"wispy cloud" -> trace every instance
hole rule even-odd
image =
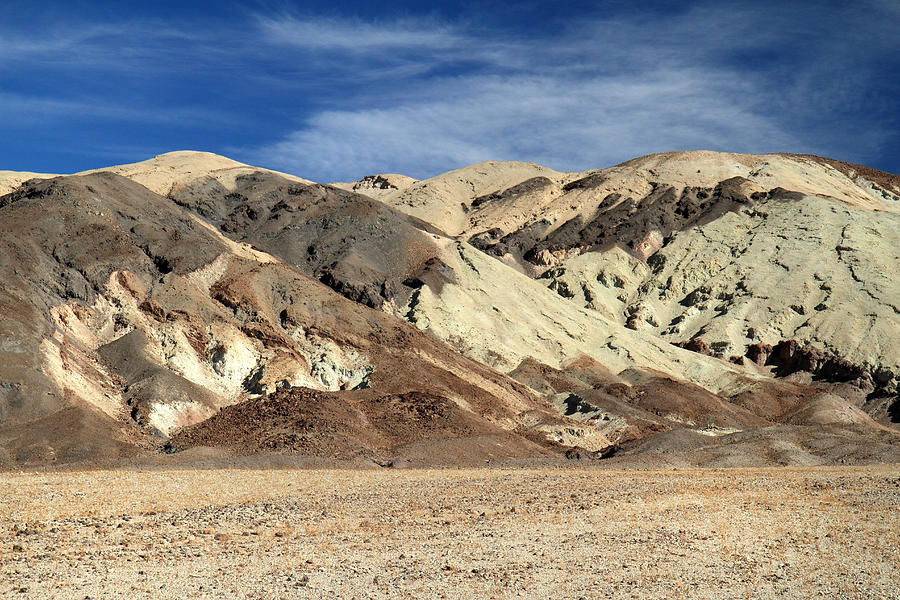
[[[274,144],[246,152],[248,159],[321,180],[356,178],[375,171],[398,171],[420,177],[484,159],[529,160],[562,169],[592,169],[654,151],[701,148],[744,152],[799,151],[875,157],[891,135],[865,117],[885,108],[884,99],[872,98],[870,81],[879,71],[865,66],[866,58],[882,57],[898,44],[876,16],[857,10],[837,11],[785,8],[786,17],[771,16],[767,8],[698,3],[675,15],[651,18],[634,13],[609,19],[584,20],[550,38],[488,40],[484,34],[433,24],[431,29],[419,26],[406,44],[407,23],[386,23],[379,29],[352,20],[343,24],[285,20],[276,26],[282,39],[302,39],[307,52],[329,47],[329,58],[357,52],[351,32],[358,31],[370,65],[392,62],[398,48],[427,47],[417,64],[433,67],[452,58],[468,66],[424,79],[396,77],[389,86],[361,91],[341,107],[325,108],[308,117],[303,126]],[[349,80],[358,72],[358,65],[348,62],[343,73]]]
[[[782,131],[778,123],[730,100],[744,87],[741,81],[721,81],[702,98],[695,94],[696,87],[706,85],[706,72],[648,72],[641,82],[620,76],[583,81],[539,76],[475,77],[446,81],[396,107],[321,112],[311,119],[306,127],[256,154],[257,161],[295,172],[314,173],[325,181],[383,171],[402,172],[421,178],[455,167],[483,160],[521,160],[537,162],[560,169],[578,170],[605,166],[650,152],[681,148],[735,149],[725,141],[740,139],[742,150],[751,151],[795,147],[796,139]]]
[[[257,32],[265,45],[298,57],[296,70],[349,82],[370,82],[387,79],[400,81],[438,74],[487,71],[501,69],[520,69],[529,65],[522,53],[522,44],[504,36],[479,35],[459,23],[450,23],[431,18],[408,18],[393,20],[365,21],[358,18],[288,17],[279,18],[261,17],[256,18]]]
[[[126,72],[137,68],[146,69],[155,65],[169,69],[178,64],[168,60],[180,55],[185,56],[193,49],[204,47],[203,55],[216,50],[211,37],[156,21],[131,21],[112,23],[54,23],[42,28],[39,36],[31,32],[24,33],[0,26],[0,72],[14,70],[26,65],[40,69],[51,69],[55,67],[84,69],[92,72],[113,71]]]
[[[806,3],[744,3],[701,0],[654,12],[633,10],[626,5],[567,15],[555,21],[513,27],[499,18],[479,18],[477,12],[456,20],[433,16],[381,17],[308,15],[296,12],[279,17],[232,12],[216,20],[185,17],[178,21],[127,15],[118,20],[42,19],[39,37],[8,21],[0,24],[0,136],[22,135],[26,127],[71,140],[72,147],[97,137],[94,155],[100,148],[206,149],[322,181],[357,178],[370,172],[397,171],[421,177],[484,159],[529,160],[566,170],[600,167],[652,151],[699,148],[752,152],[808,150],[900,171],[900,116],[895,99],[900,95],[900,14],[892,1],[870,0],[847,6]],[[137,149],[121,161],[143,158]]]
[[[347,19],[323,18],[301,18],[290,16],[277,19],[269,17],[258,17],[258,24],[267,42],[309,50],[339,50],[351,52],[396,51],[412,52],[424,50],[447,50],[459,48],[470,40],[453,26],[432,20],[416,19],[405,19],[375,23],[353,18]]]

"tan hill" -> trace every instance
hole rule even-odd
[[[742,155],[707,152],[685,152],[646,156],[611,168],[579,174],[556,174],[518,163],[481,163],[427,180],[381,200],[423,218],[531,276],[577,306],[589,309],[609,322],[643,331],[642,338],[705,346],[707,352],[725,359],[743,356],[752,344],[772,345],[793,338],[846,359],[866,371],[872,385],[889,395],[895,393],[900,364],[900,306],[896,303],[900,295],[900,177],[833,160],[801,155]],[[439,309],[440,300],[429,298],[413,307],[421,323],[452,308]],[[558,349],[566,344],[547,336],[543,347]],[[474,331],[465,341],[474,346],[486,346]],[[433,331],[445,340],[450,336],[437,324]],[[494,167],[496,177],[484,175]]]
[[[342,189],[362,193],[374,198],[378,199],[398,191],[402,191],[418,182],[416,180],[408,176],[397,174],[380,174],[366,176],[361,180],[353,182],[335,182],[328,185]]]
[[[40,179],[54,177],[55,175],[39,173],[27,172],[6,171],[0,170],[0,195],[4,195],[16,189],[25,182],[31,179]]]
[[[160,155],[145,161],[83,172],[78,175],[84,175],[104,171],[112,172],[128,178],[161,195],[169,195],[188,185],[193,185],[213,179],[227,189],[233,189],[237,178],[244,175],[261,172],[275,173],[289,180],[307,184],[312,182],[295,176],[250,166],[213,153],[194,151],[177,151]]]
[[[658,451],[657,438],[676,445],[682,462],[704,464],[712,443],[728,465],[805,462],[809,453],[767,454],[766,447],[785,439],[809,449],[817,439],[872,445],[870,452],[819,452],[817,461],[890,459],[896,442],[897,307],[897,184],[893,176],[822,158],[694,153],[654,155],[598,172],[562,173],[527,163],[481,163],[420,182],[391,174],[328,187],[205,153],[175,152],[140,163],[38,181],[24,175],[7,178],[14,192],[0,198],[0,273],[7,284],[0,293],[0,464],[176,460],[206,446],[213,455],[286,454],[393,464],[471,464],[486,460],[620,457],[631,465]]]
[[[79,172],[75,175],[86,175],[105,171],[119,174],[136,182],[158,194],[167,195],[187,185],[213,179],[228,189],[233,189],[237,177],[253,173],[264,172],[275,173],[289,180],[307,184],[311,182],[296,176],[250,166],[213,153],[196,151],[178,151],[163,154],[141,162]],[[30,179],[44,179],[61,176],[57,174],[5,171],[0,171],[0,195],[11,192]]]
[[[472,219],[468,215],[473,201],[479,197],[504,190],[531,180],[544,179],[555,181],[568,181],[571,176],[531,163],[487,161],[452,171],[421,181],[410,182],[386,193],[377,194],[378,199],[406,213],[430,223],[448,235],[457,236],[469,231]],[[366,193],[365,189],[359,188],[360,193]]]
[[[486,446],[499,454],[557,455],[561,450],[550,441],[539,445],[513,431],[540,426],[554,431],[564,420],[523,386],[460,355],[390,315],[342,297],[281,258],[228,239],[212,225],[176,203],[116,174],[102,172],[31,182],[0,200],[0,270],[6,283],[0,297],[3,343],[0,365],[0,459],[6,464],[113,460],[150,453],[181,428],[203,421],[225,406],[294,386],[314,391],[372,389],[353,400],[357,410],[417,394],[449,415],[449,420],[418,418],[416,402],[399,405],[398,419],[409,421],[399,438],[378,433],[402,424],[363,422],[370,435],[353,453],[359,458],[387,459],[396,445],[477,438],[471,449],[458,440],[447,461],[480,461]],[[277,177],[285,198],[315,207],[317,194],[325,192],[337,206],[342,202],[373,210],[372,219],[392,220],[388,231],[395,232],[409,219],[367,198],[257,172],[248,182]],[[324,425],[334,419],[326,414],[320,424],[300,425],[292,416],[283,424],[314,435],[328,456]],[[241,438],[229,438],[227,454],[262,447]],[[407,225],[424,247],[429,235]],[[313,230],[323,214],[311,216]],[[283,447],[272,441],[270,452]],[[333,256],[345,249],[337,243]]]
[[[585,227],[602,214],[616,219],[609,227],[620,225],[622,210],[642,212],[668,196],[674,196],[676,201],[665,201],[666,207],[682,199],[683,212],[696,213],[691,201],[691,190],[711,192],[723,182],[739,177],[732,186],[748,194],[780,188],[809,195],[821,195],[837,198],[855,207],[899,212],[893,199],[900,195],[900,178],[856,165],[804,155],[748,155],[695,151],[649,155],[610,168],[578,173],[562,173],[530,163],[504,162],[483,162],[436,176],[379,196],[380,200],[437,226],[453,236],[473,236],[499,227],[506,234],[528,227],[534,232],[537,241],[543,241],[565,225],[579,222]],[[669,220],[685,222],[691,215],[685,214]]]

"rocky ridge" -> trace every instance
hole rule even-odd
[[[206,446],[227,457],[239,454],[300,454],[388,464],[470,464],[494,457],[603,459],[646,455],[661,444],[674,444],[689,462],[716,447],[725,464],[817,464],[835,461],[890,460],[897,440],[898,232],[897,177],[818,157],[703,153],[656,154],[596,172],[562,173],[526,163],[482,163],[420,182],[392,174],[329,187],[202,153],[171,153],[140,163],[80,175],[41,179],[13,174],[4,179],[14,191],[0,198],[3,338],[0,366],[0,464],[143,460]],[[846,450],[812,451],[817,440],[842,440]],[[797,450],[775,455],[760,448],[782,441]]]
[[[896,354],[900,290],[898,266],[900,187],[897,177],[856,165],[804,155],[741,155],[704,152],[653,154],[607,169],[577,174],[524,172],[517,162],[497,168],[498,175],[485,184],[484,165],[477,165],[436,177],[433,185],[447,187],[448,177],[454,182],[452,200],[444,193],[441,210],[457,207],[469,222],[452,230],[456,236],[539,281],[564,298],[613,322],[678,345],[704,343],[718,358],[742,357],[753,343],[775,344],[791,338],[844,358],[868,373],[863,387],[884,397],[896,394],[900,360]],[[415,189],[429,190],[431,179],[381,199],[415,215],[427,216],[433,193],[421,192],[419,204],[409,198]],[[520,181],[509,180],[508,172],[518,174]]]

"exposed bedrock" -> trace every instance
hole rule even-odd
[[[302,454],[386,464],[475,464],[504,459],[621,460],[667,452],[685,464],[825,464],[836,461],[877,461],[896,456],[900,359],[900,189],[894,176],[816,157],[760,156],[696,152],[654,155],[598,171],[564,173],[527,163],[481,163],[421,181],[380,174],[349,184],[321,185],[201,153],[177,153],[99,173],[39,179],[16,175],[0,205],[0,465],[228,457],[246,454]]]

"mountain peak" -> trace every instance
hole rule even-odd
[[[161,195],[169,195],[200,180],[214,179],[228,189],[233,191],[237,177],[257,172],[275,173],[290,180],[306,184],[312,182],[299,177],[248,165],[214,153],[199,151],[182,150],[161,154],[144,161],[84,171],[80,175],[104,171],[114,172],[140,183],[152,191]]]

